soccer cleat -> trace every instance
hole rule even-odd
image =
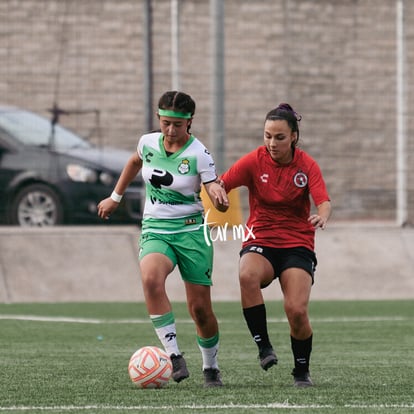
[[[314,385],[310,376],[309,372],[298,374],[295,373],[295,370],[293,370],[292,374],[294,377],[294,386],[300,388],[310,387]]]
[[[266,371],[272,366],[277,364],[278,360],[273,348],[269,347],[258,350],[260,351],[259,352],[260,366]]]
[[[189,373],[186,364],[186,362],[182,355],[180,355],[172,354],[170,357],[173,367],[172,377],[174,381],[178,383],[183,380],[189,377]]]
[[[219,370],[215,368],[208,368],[203,370],[204,380],[204,387],[215,387],[222,386],[223,384],[221,380],[221,376]]]

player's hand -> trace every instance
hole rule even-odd
[[[309,217],[308,220],[315,228],[320,228],[323,230],[325,229],[327,222],[327,218],[324,217],[320,215],[314,214]]]
[[[226,212],[229,207],[229,202],[226,191],[224,189],[220,184],[216,182],[212,182],[206,188],[209,194],[210,198],[213,203],[214,207],[218,210],[222,212]]]
[[[224,181],[219,178],[217,178],[215,182],[216,183],[220,185],[224,190],[225,188]]]
[[[114,201],[111,197],[108,197],[100,202],[97,207],[98,209],[97,213],[100,218],[105,219],[109,219],[111,214],[114,212],[119,205],[119,203]]]

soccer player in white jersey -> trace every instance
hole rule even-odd
[[[141,170],[146,189],[146,200],[143,215],[139,259],[142,284],[148,311],[158,337],[173,363],[173,378],[177,383],[190,376],[186,364],[178,345],[175,320],[165,285],[168,276],[177,265],[185,285],[188,309],[190,314],[196,325],[196,339],[202,355],[202,364],[205,387],[221,386],[222,382],[217,359],[219,340],[219,332],[217,320],[212,307],[210,289],[212,282],[213,252],[212,243],[205,239],[203,228],[203,207],[200,196],[201,185],[203,185],[214,206],[221,211],[228,209],[228,200],[225,190],[216,182],[217,178],[214,161],[207,149],[190,131],[195,109],[195,102],[188,94],[176,91],[168,91],[162,95],[159,101],[157,115],[159,119],[161,131],[145,134],[139,140],[137,150],[130,158],[123,170],[111,196],[101,201],[98,206],[98,215],[106,220],[120,203],[123,194],[130,183]]]

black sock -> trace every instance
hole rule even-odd
[[[295,366],[294,373],[299,375],[308,372],[309,370],[310,357],[312,349],[312,343],[313,335],[305,340],[300,340],[296,339],[291,336],[291,348],[293,353]]]
[[[267,326],[266,311],[265,304],[261,304],[253,307],[243,309],[243,314],[251,334],[259,349],[271,347],[268,334]]]

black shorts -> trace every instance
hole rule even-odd
[[[278,278],[285,269],[292,268],[300,268],[305,270],[312,277],[312,285],[314,282],[314,273],[316,268],[317,262],[316,256],[314,252],[304,247],[284,248],[274,248],[255,245],[248,245],[240,251],[240,258],[247,253],[256,253],[261,255],[267,259],[272,265],[274,272],[274,279]],[[261,287],[266,287],[267,285]]]

